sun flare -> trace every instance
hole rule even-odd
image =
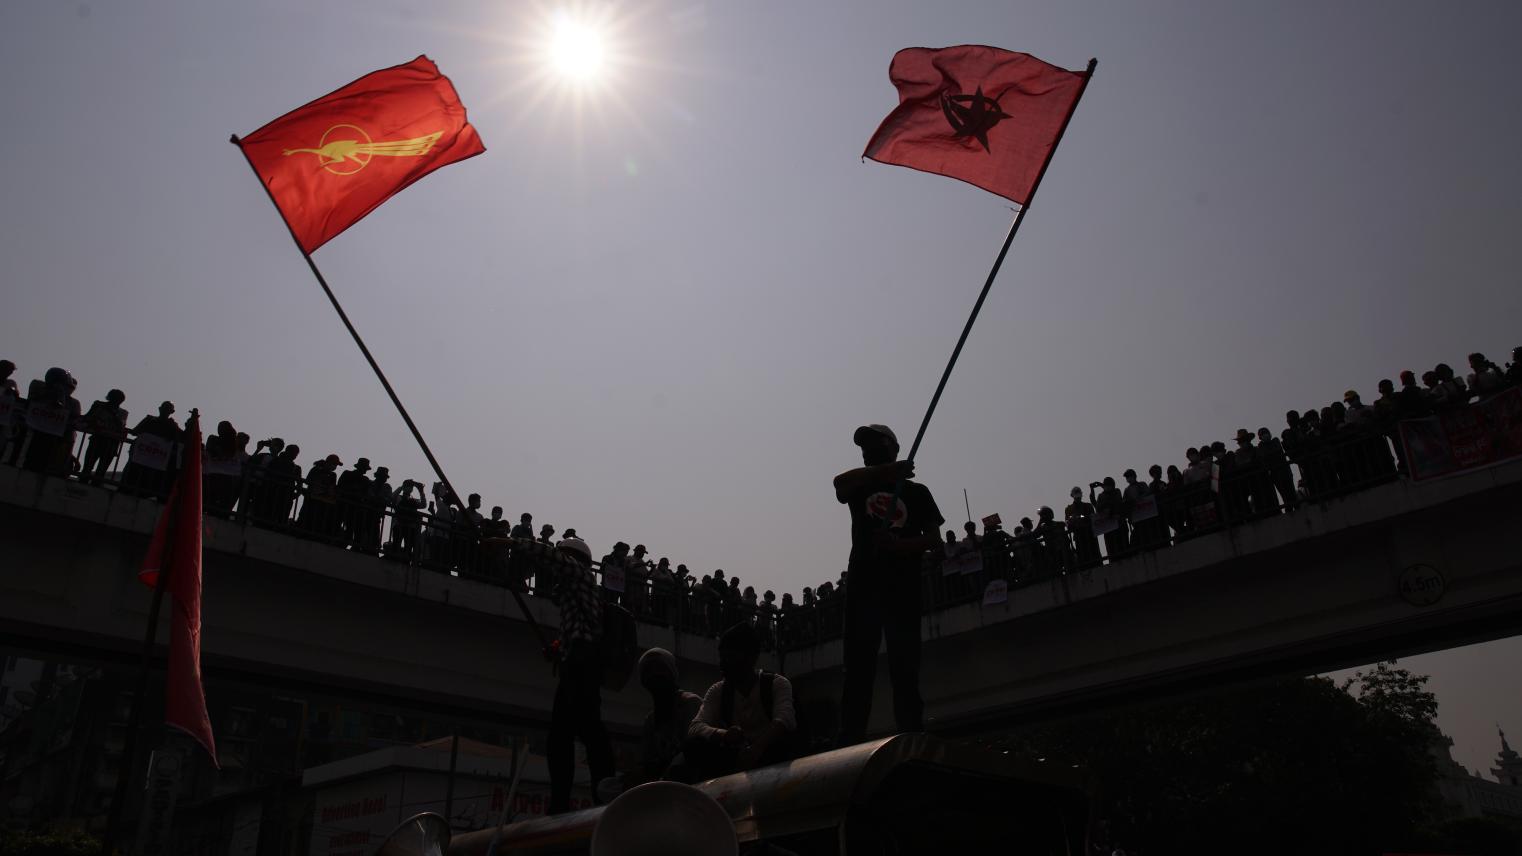
[[[563,14],[556,17],[552,25],[548,50],[548,60],[557,75],[570,81],[583,84],[595,83],[605,72],[608,55],[607,35],[599,25],[589,19]]]

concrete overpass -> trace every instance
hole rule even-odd
[[[1398,482],[1192,540],[1174,547],[1011,591],[1003,605],[959,605],[925,617],[924,690],[934,728],[966,733],[1030,718],[1271,675],[1306,674],[1517,634],[1522,620],[1522,460],[1427,483]],[[206,538],[204,654],[207,672],[257,676],[278,684],[310,684],[534,725],[546,720],[553,682],[509,593],[491,585],[414,569],[269,531],[211,519]],[[70,482],[0,467],[0,534],[7,556],[0,570],[0,637],[11,643],[113,657],[132,657],[139,644],[151,593],[135,581],[135,569],[160,506]],[[839,641],[782,656],[777,664],[828,717],[841,680]],[[682,659],[688,685],[701,688],[717,674],[712,640],[642,625],[641,644],[668,647]],[[641,693],[632,689],[604,701],[610,725],[631,730],[643,715]],[[874,727],[888,730],[886,663],[881,664]],[[541,623],[557,623],[553,605],[529,599]]]

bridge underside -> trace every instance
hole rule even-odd
[[[1313,674],[1522,634],[1522,468],[1513,465],[1438,484],[1395,484],[1329,505],[1251,524],[1106,567],[1011,591],[1006,605],[965,605],[927,618],[922,685],[933,729],[950,733],[967,733],[1252,680]],[[802,674],[803,692],[828,695],[839,690],[838,643],[832,651],[806,652],[791,669]],[[886,664],[879,668],[874,727],[890,729]],[[1425,580],[1427,600],[1434,596],[1433,574],[1441,575],[1441,593],[1433,603],[1401,590],[1402,581]]]
[[[1307,674],[1522,634],[1522,461],[1425,484],[1400,483],[1196,539],[1093,570],[1011,590],[1005,604],[955,606],[924,618],[923,689],[933,729],[960,734],[1254,679]],[[212,519],[206,536],[204,662],[208,677],[287,691],[308,688],[528,726],[544,724],[554,681],[514,600],[499,587],[415,569],[266,531]],[[134,575],[159,507],[93,488],[0,467],[0,539],[7,557],[0,569],[0,640],[15,648],[125,664],[136,663],[151,594]],[[840,642],[836,641],[781,656],[776,666],[793,678],[817,728],[831,729],[840,682]],[[640,641],[676,652],[688,687],[700,690],[718,676],[713,641],[642,625]],[[645,695],[633,684],[620,693],[605,694],[605,716],[614,728],[629,734],[645,716]],[[1441,596],[1428,603],[1401,595],[1401,580],[1419,566],[1442,578]],[[873,730],[892,731],[886,658],[879,663]],[[553,626],[558,619],[551,604],[530,600],[538,621]]]

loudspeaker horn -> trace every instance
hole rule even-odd
[[[442,856],[446,853],[451,835],[446,819],[435,813],[425,812],[413,816],[402,822],[388,837],[376,852],[375,856]]]
[[[660,781],[645,784],[624,792],[604,809],[592,833],[590,856],[738,856],[738,843],[729,814],[712,798],[696,788],[675,782]]]

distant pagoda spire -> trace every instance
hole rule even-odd
[[[1498,731],[1501,742],[1501,750],[1497,758],[1497,766],[1490,771],[1497,780],[1503,784],[1514,786],[1522,786],[1522,756],[1510,747],[1503,730],[1498,726]]]

